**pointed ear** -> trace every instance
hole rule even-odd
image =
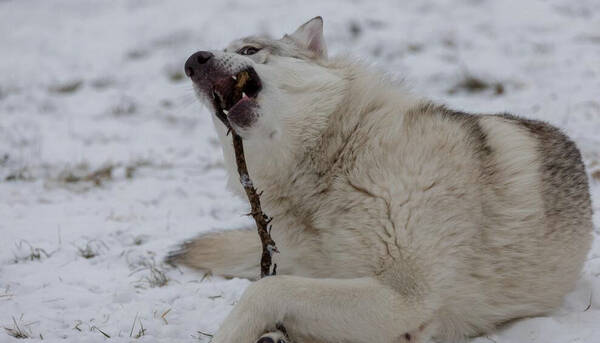
[[[327,58],[327,51],[323,34],[323,19],[319,16],[318,16],[301,25],[290,37],[292,38],[303,47],[313,52],[318,57],[323,58]]]

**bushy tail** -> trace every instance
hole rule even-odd
[[[204,270],[213,274],[226,277],[236,277],[252,279],[257,279],[260,273],[259,260],[260,262],[261,246],[260,239],[254,230],[248,229],[242,229],[240,230],[231,230],[220,232],[215,232],[202,235],[189,241],[184,242],[179,249],[170,253],[166,259],[166,263],[176,264],[180,264],[199,269]]]

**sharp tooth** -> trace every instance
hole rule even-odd
[[[223,113],[226,115],[228,115],[229,111],[227,110],[223,110]]]
[[[235,75],[233,75],[232,78],[237,81],[237,76]]]
[[[248,97],[247,96],[245,92],[242,92],[242,98]]]

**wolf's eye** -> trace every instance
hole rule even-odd
[[[252,55],[257,53],[260,49],[252,46],[247,46],[237,50],[238,54],[243,55]]]

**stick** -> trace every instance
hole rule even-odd
[[[233,145],[235,154],[238,173],[240,177],[240,181],[246,193],[249,202],[251,206],[251,215],[254,219],[262,245],[262,251],[260,263],[260,277],[275,275],[276,271],[277,265],[275,264],[271,273],[272,254],[278,251],[275,243],[270,234],[270,228],[269,224],[272,219],[262,211],[259,195],[254,187],[248,171],[244,153],[243,143],[242,139],[231,126],[226,116],[216,101],[217,113],[218,118],[222,121],[232,136]],[[238,98],[241,94],[243,84],[248,80],[249,76],[247,72],[241,72],[238,77],[238,81],[234,89],[237,93]]]
[[[257,231],[262,243],[262,252],[260,265],[261,269],[260,278],[276,274],[276,263],[273,268],[273,272],[271,272],[272,257],[272,253],[278,252],[276,245],[270,234],[270,227],[268,227],[271,220],[262,210],[259,195],[254,187],[249,175],[245,158],[242,138],[231,129],[232,136],[237,168],[242,186],[243,186],[251,206],[251,214],[257,226]]]

